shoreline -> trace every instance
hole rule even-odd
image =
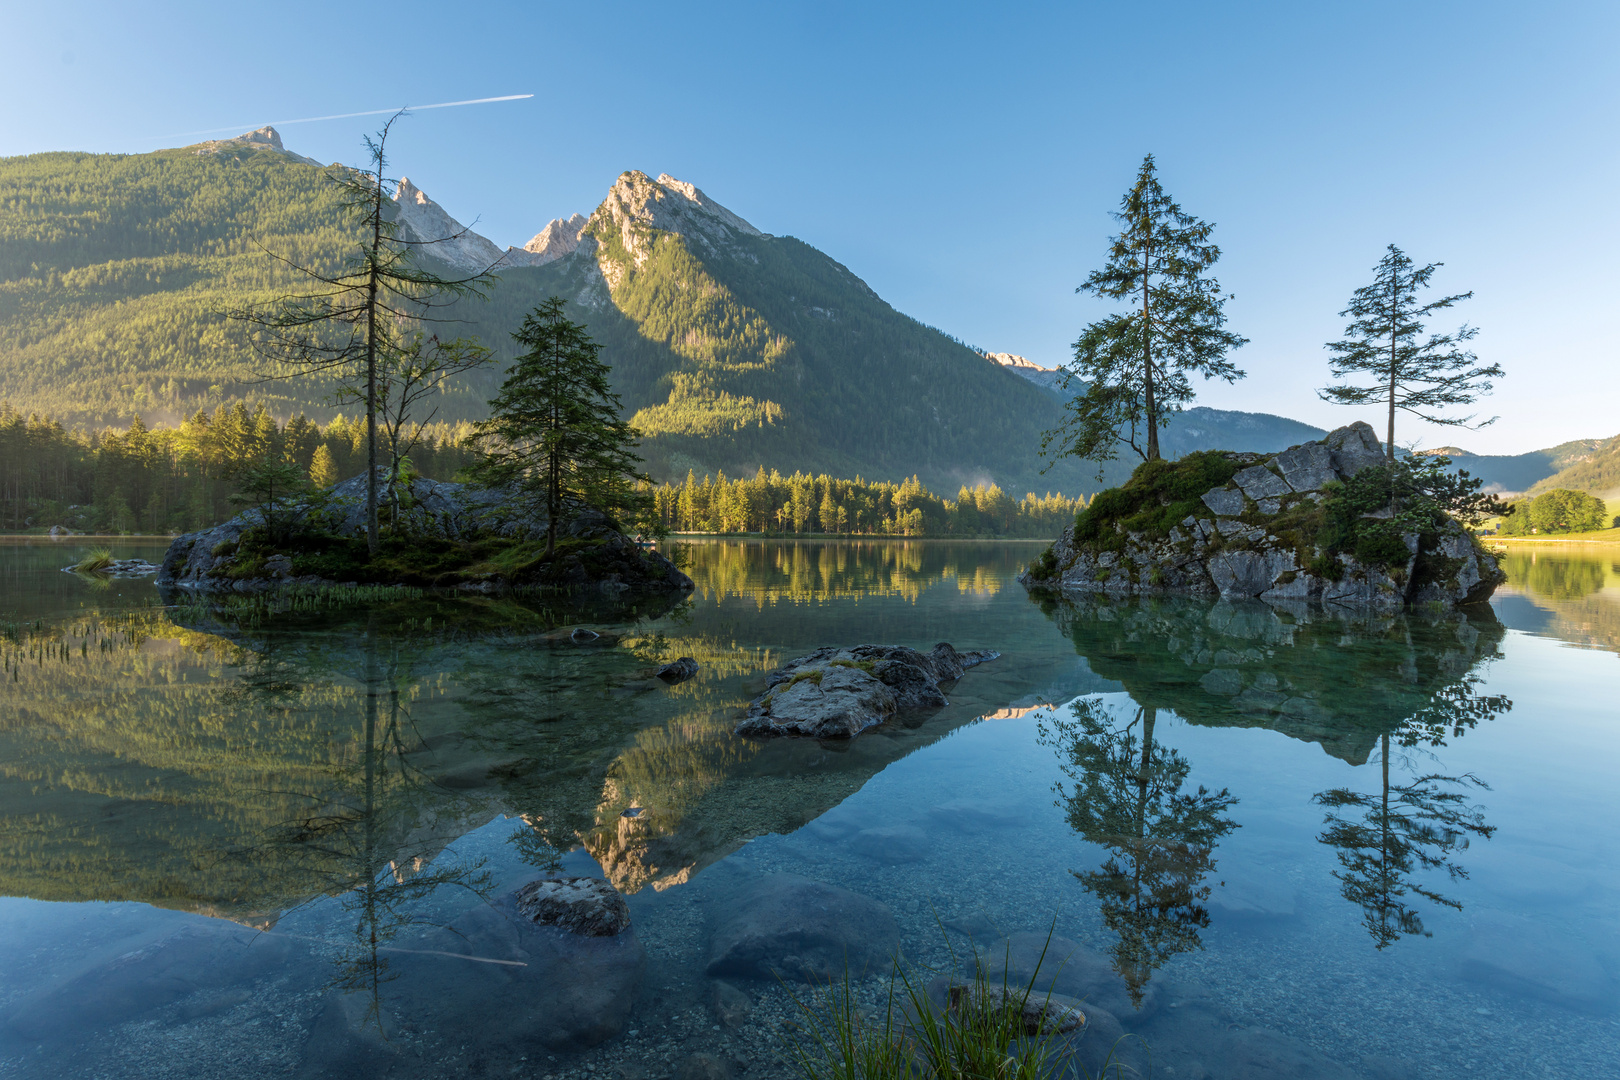
[[[1620,531],[1612,529],[1597,533],[1572,534],[1567,536],[1522,536],[1502,537],[1496,536],[1480,537],[1481,543],[1506,545],[1517,544],[1563,545],[1572,546],[1579,545],[1620,546]]]

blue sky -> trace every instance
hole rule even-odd
[[[455,215],[501,244],[520,244],[553,217],[592,210],[617,174],[630,167],[687,179],[767,232],[800,236],[850,267],[897,308],[979,346],[1059,364],[1083,325],[1108,310],[1073,289],[1101,259],[1113,209],[1145,152],[1156,154],[1165,186],[1191,212],[1216,223],[1231,326],[1252,341],[1234,356],[1250,377],[1234,386],[1202,384],[1201,403],[1276,412],[1329,427],[1362,414],[1316,400],[1340,310],[1391,241],[1422,261],[1443,261],[1436,288],[1476,293],[1459,313],[1481,328],[1476,349],[1509,373],[1483,411],[1503,418],[1482,432],[1424,431],[1409,422],[1399,437],[1502,454],[1620,432],[1620,359],[1608,316],[1620,281],[1616,200],[1620,6],[1612,3],[1067,4],[695,3],[276,4],[50,4],[11,0],[0,15],[8,62],[0,70],[0,156],[62,149],[132,153],[197,141],[184,133],[317,115],[519,93],[534,99],[420,113],[401,123],[392,142],[396,166]],[[324,160],[358,160],[361,136],[377,117],[282,126],[288,148]]]

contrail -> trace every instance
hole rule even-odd
[[[342,114],[272,121],[267,125],[234,125],[203,130],[178,133],[166,137],[185,137],[226,132],[238,132],[254,129],[258,126],[276,126],[397,113],[400,108],[386,108]],[[515,94],[510,95],[415,106],[409,106],[410,111],[454,107],[532,98],[534,94]]]

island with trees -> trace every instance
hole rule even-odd
[[[1159,451],[1158,431],[1193,395],[1190,374],[1232,382],[1244,376],[1224,355],[1247,341],[1225,328],[1224,295],[1209,272],[1221,254],[1211,238],[1214,226],[1186,213],[1162,188],[1150,154],[1114,216],[1121,226],[1102,269],[1093,272],[1079,290],[1126,303],[1125,309],[1089,325],[1074,344],[1074,364],[1065,370],[1064,385],[1081,384],[1062,425],[1047,433],[1044,446],[1050,461],[1073,455],[1101,463],[1129,445],[1143,460],[1125,485],[1100,492],[1021,578],[1028,587],[1069,593],[1168,594],[1396,607],[1417,602],[1447,606],[1485,601],[1506,576],[1468,528],[1507,510],[1464,471],[1451,472],[1449,458],[1396,453],[1396,418],[1403,412],[1432,423],[1480,427],[1445,410],[1475,402],[1503,372],[1461,346],[1476,334],[1467,324],[1454,333],[1424,335],[1426,318],[1470,297],[1464,293],[1419,303],[1439,263],[1418,268],[1400,248],[1390,244],[1371,284],[1356,291],[1343,315],[1350,318],[1343,340],[1327,343],[1335,384],[1320,391],[1323,399],[1347,405],[1387,404],[1387,438],[1381,444],[1371,426],[1360,421],[1275,455],[1205,451],[1168,462]]]

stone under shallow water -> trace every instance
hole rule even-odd
[[[899,942],[899,929],[888,906],[853,891],[790,874],[772,874],[740,892],[717,916],[710,941],[708,975],[766,979],[783,978],[805,982],[826,982],[846,975],[881,974],[888,970]]]
[[[395,952],[388,955],[390,973],[399,976],[382,990],[382,1008],[395,1024],[452,1031],[490,1047],[542,1046],[551,1050],[580,1051],[617,1036],[625,1029],[646,971],[646,950],[630,926],[608,935],[584,929],[606,925],[613,906],[596,897],[580,903],[597,911],[597,917],[567,919],[578,930],[536,923],[528,912],[534,909],[533,895],[520,892],[492,905],[481,904],[444,927],[426,927],[394,940]]]

